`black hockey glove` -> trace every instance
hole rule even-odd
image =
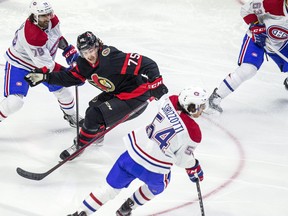
[[[38,68],[34,69],[27,74],[24,78],[29,84],[32,88],[33,87],[43,82],[48,82],[49,78],[48,74],[50,70],[45,67],[42,68]]]
[[[162,76],[158,76],[160,77],[156,77],[153,81],[149,81],[148,89],[149,88],[151,93],[151,97],[152,96],[156,99],[154,100],[159,100],[163,95],[168,93],[168,89],[163,82]]]

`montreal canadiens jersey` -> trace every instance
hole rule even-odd
[[[49,25],[47,29],[43,31],[36,25],[30,22],[28,18],[15,33],[15,36],[12,42],[12,44],[8,49],[5,54],[5,59],[12,65],[16,67],[24,69],[29,71],[35,68],[41,68],[45,66],[52,72],[55,66],[55,62],[54,61],[59,42],[62,36],[59,25],[59,20],[56,15],[50,20]]]
[[[258,20],[261,23],[265,23],[267,35],[270,40],[272,45],[277,49],[280,50],[286,45],[288,37],[288,15],[287,8],[286,3],[285,5],[286,0],[253,0],[248,2],[242,6],[241,11],[241,15],[246,23],[249,24]],[[250,30],[246,33],[251,36]]]
[[[157,173],[165,174],[169,173],[173,164],[183,168],[189,168],[195,165],[194,151],[198,143],[200,143],[202,137],[200,128],[196,122],[186,114],[178,110],[177,111],[178,96],[174,95],[165,99],[160,108],[152,123],[149,125],[131,132],[126,136],[124,137],[124,141],[129,154],[133,159],[136,162],[144,167],[148,170]]]

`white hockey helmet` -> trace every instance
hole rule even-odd
[[[53,15],[53,9],[51,5],[48,1],[42,0],[34,0],[30,3],[29,10],[30,14],[34,14],[34,16],[36,20],[37,23],[38,21],[38,16],[40,15],[44,15],[49,14]]]
[[[200,87],[194,86],[190,87],[187,87],[182,90],[179,95],[178,100],[180,105],[187,113],[191,115],[196,113],[199,111],[200,107],[204,107],[205,109],[205,105],[208,99],[208,94],[206,90]]]

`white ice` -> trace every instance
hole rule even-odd
[[[137,52],[150,57],[157,62],[171,94],[177,94],[184,86],[193,85],[204,86],[210,93],[223,80],[225,76],[236,68],[239,49],[247,27],[240,16],[240,0],[157,0],[108,0],[104,1],[80,0],[51,0],[55,12],[61,20],[62,31],[68,40],[75,45],[77,35],[90,29],[108,45],[112,45],[126,52]],[[265,62],[256,76],[242,85],[235,93],[228,96],[223,102],[224,114],[204,117],[197,120],[202,129],[203,139],[195,153],[200,162],[205,173],[205,178],[201,185],[206,216],[288,216],[288,142],[288,92],[284,89],[283,80],[287,75],[280,73],[273,61]],[[112,130],[105,138],[104,147],[89,147],[81,157],[64,165],[40,182],[23,179],[16,172],[16,167],[36,172],[44,172],[58,163],[60,152],[71,145],[76,132],[64,120],[54,96],[48,92],[46,88],[41,85],[30,90],[23,109],[0,124],[0,215],[17,216],[63,216],[74,212],[85,197],[92,191],[105,182],[106,175],[117,158],[125,150],[120,138],[134,128],[149,122],[156,110],[156,102],[151,103],[143,115]],[[172,180],[167,190],[149,203],[135,210],[134,215],[201,216],[197,195],[196,185],[189,180],[184,170],[174,167],[172,171]],[[15,31],[27,17],[27,10],[30,0],[0,0],[0,48],[1,52],[0,61],[0,85],[3,90],[4,67],[5,62],[3,54],[10,45]],[[95,215],[113,215],[126,198],[142,183],[136,180],[128,189],[123,190],[119,196],[102,207]],[[100,92],[95,88],[87,84],[79,88],[80,112],[83,116],[89,100]],[[58,52],[57,61],[65,65],[63,57]]]

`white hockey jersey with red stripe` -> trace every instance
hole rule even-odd
[[[133,160],[147,169],[153,172],[158,173],[165,174],[169,173],[173,164],[183,168],[189,168],[195,165],[194,151],[198,143],[200,143],[202,138],[201,131],[197,123],[186,114],[177,110],[178,96],[174,95],[166,99],[162,104],[152,123],[146,127],[140,128],[128,134],[124,139],[128,151]]]
[[[31,69],[44,67],[45,66],[52,71],[56,67],[60,67],[56,62],[56,65],[54,61],[59,42],[62,36],[59,25],[59,20],[55,14],[54,17],[50,20],[49,25],[47,29],[43,31],[36,25],[32,23],[27,19],[25,23],[22,24],[20,28],[16,31],[14,39],[11,46],[7,50],[5,55],[5,59],[12,65],[16,67],[22,68],[30,71]]]
[[[286,0],[252,0],[243,5],[241,9],[241,15],[246,23],[249,24],[253,22],[258,21],[265,24],[266,28],[266,32],[269,39],[270,39],[271,43],[276,49],[280,50],[285,45],[288,39],[288,9],[286,3],[285,5]],[[247,35],[251,36],[250,30]]]

